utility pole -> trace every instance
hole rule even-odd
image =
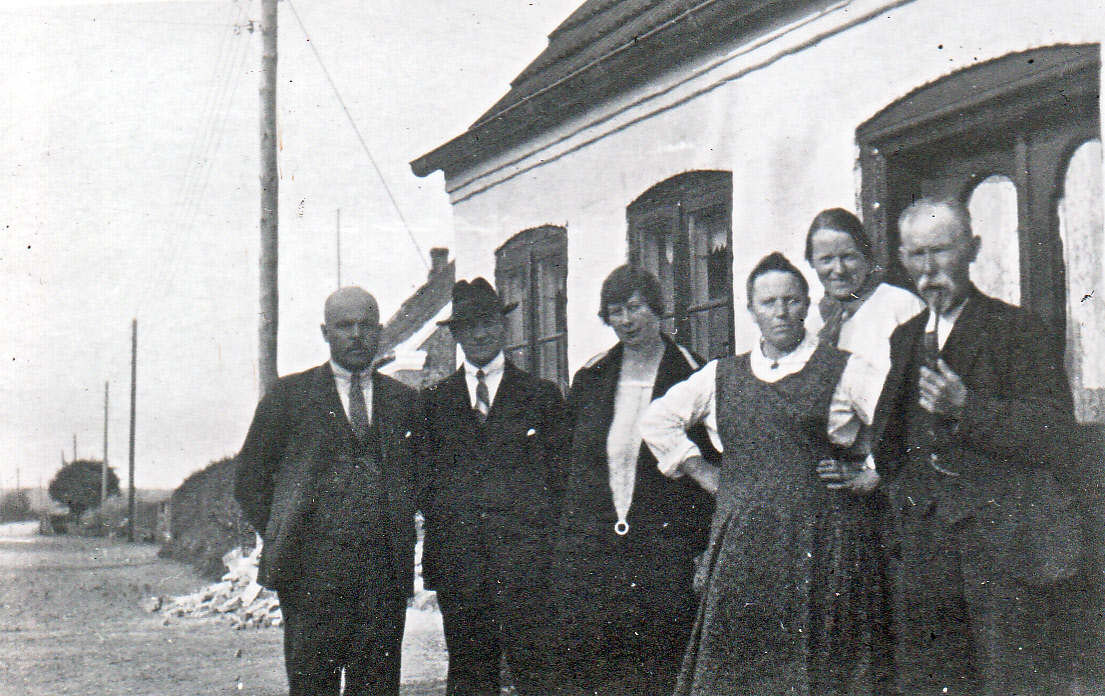
[[[129,490],[128,513],[128,539],[132,544],[135,540],[135,441],[136,419],[136,366],[137,344],[137,318],[132,320],[132,351],[131,374],[130,413],[129,449]]]
[[[101,469],[101,496],[100,505],[102,507],[107,498],[108,478],[108,432],[109,382],[105,380],[104,401],[104,417],[103,440],[103,455]]]
[[[73,452],[72,461],[77,461],[77,436],[75,432],[73,435]]]
[[[259,357],[259,375],[262,394],[266,393],[277,380],[278,286],[278,183],[276,121],[277,37],[278,0],[262,0],[261,32],[263,49],[262,58],[262,80],[260,89],[261,109],[261,209]]]

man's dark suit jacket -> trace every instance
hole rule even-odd
[[[303,527],[315,504],[315,494],[322,477],[347,468],[337,464],[353,462],[355,438],[336,388],[331,367],[329,363],[282,378],[259,403],[250,429],[238,458],[235,495],[246,517],[264,539],[257,582],[273,589],[287,587],[297,576],[298,550],[310,541],[312,531]],[[371,418],[380,435],[381,471],[387,499],[387,515],[395,576],[400,597],[413,594],[414,515],[417,508],[416,442],[418,438],[417,391],[379,373],[373,373]],[[357,559],[334,559],[354,572]]]
[[[896,502],[935,506],[934,513],[950,524],[964,519],[983,506],[997,506],[1004,528],[993,529],[994,539],[1020,540],[1025,547],[1016,551],[1045,557],[1018,557],[1015,572],[1028,574],[1069,574],[1074,569],[1054,566],[1074,561],[1067,552],[1078,547],[1078,529],[1047,529],[1050,519],[1064,519],[1061,513],[1070,508],[1072,500],[1058,485],[1052,469],[1063,465],[1073,428],[1072,397],[1054,337],[1032,313],[982,294],[972,286],[967,303],[943,346],[941,357],[968,387],[968,397],[960,421],[940,420],[935,428],[937,447],[941,461],[960,476],[926,476],[924,483],[907,464],[905,418],[907,394],[912,394],[907,383],[928,319],[928,310],[902,325],[891,336],[891,368],[875,415],[876,459]]]
[[[426,447],[429,476],[424,496],[425,540],[422,571],[427,588],[437,589],[444,608],[451,604],[468,606],[493,603],[493,598],[481,595],[487,581],[503,570],[500,564],[515,565],[505,583],[532,575],[535,549],[546,544],[559,516],[565,481],[567,444],[564,401],[554,384],[526,373],[507,361],[486,422],[481,426],[471,405],[463,367],[440,383],[425,390],[422,397],[427,431]],[[510,527],[511,535],[494,552],[498,562],[477,553],[481,531],[490,519]],[[508,562],[513,555],[520,563]]]

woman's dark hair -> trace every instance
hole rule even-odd
[[[664,311],[664,304],[661,286],[657,278],[645,269],[629,265],[622,265],[612,271],[603,282],[601,290],[599,315],[605,323],[609,324],[608,317],[608,306],[615,304],[623,304],[637,292],[654,314],[662,318]]]
[[[777,271],[791,274],[795,276],[804,294],[809,295],[809,284],[799,269],[780,252],[773,252],[760,260],[750,273],[746,286],[748,302],[751,306],[754,282],[760,276],[770,272]]]
[[[805,248],[805,258],[812,266],[812,239],[815,233],[821,230],[832,230],[848,234],[852,239],[856,247],[868,262],[875,264],[875,252],[860,220],[852,213],[841,208],[833,208],[821,211],[814,219],[810,226],[806,237]]]

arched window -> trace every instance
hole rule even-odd
[[[1065,170],[1063,178],[1063,194],[1056,206],[1066,265],[1067,295],[1067,366],[1075,393],[1077,414],[1081,420],[1105,421],[1105,293],[1105,235],[1103,231],[1102,166],[1102,144],[1099,138],[1082,143],[1074,152]]]
[[[496,251],[496,286],[504,302],[519,302],[518,308],[507,315],[507,333],[505,353],[519,367],[531,373],[553,381],[565,392],[568,386],[566,298],[567,262],[567,234],[563,227],[546,225],[519,232]]]
[[[983,239],[982,257],[971,273],[987,292],[1035,311],[1056,330],[1057,339],[1063,335],[1068,306],[1063,253],[1055,208],[1068,155],[1078,144],[1100,136],[1100,48],[1098,44],[1048,46],[1008,55],[964,69],[919,88],[891,104],[857,129],[862,168],[864,222],[890,261],[895,279],[904,280],[900,268],[894,268],[898,243],[897,215],[919,196],[951,197],[970,204],[978,233]]]
[[[974,234],[981,238],[981,247],[971,272],[972,280],[982,292],[1013,304],[1021,304],[1020,279],[1017,189],[1012,180],[1004,174],[995,174],[986,178],[975,187],[967,200]]]
[[[664,327],[677,341],[709,359],[731,354],[733,341],[732,240],[732,173],[723,171],[692,171],[675,176],[652,187],[627,207],[627,219],[630,262],[648,269],[658,277],[663,288],[665,304]]]

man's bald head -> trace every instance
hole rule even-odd
[[[356,307],[370,311],[375,318],[375,322],[379,322],[379,311],[378,304],[374,296],[362,288],[355,286],[349,286],[338,289],[326,299],[324,307],[324,320],[329,322],[333,314],[340,307]]]
[[[924,197],[919,199],[906,208],[899,216],[899,230],[913,230],[919,225],[947,227],[951,232],[965,238],[970,238],[972,234],[970,212],[966,205],[956,199],[939,199],[928,197]]]
[[[345,287],[336,291],[327,298],[324,308],[324,322],[321,326],[322,334],[330,347],[331,359],[343,368],[356,372],[369,368],[376,355],[381,330],[378,304],[372,295],[360,287]]]

